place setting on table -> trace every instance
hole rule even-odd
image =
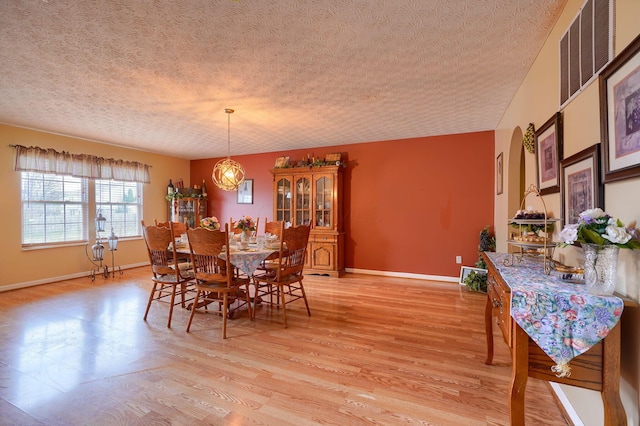
[[[243,273],[249,277],[253,276],[255,272],[267,258],[278,252],[280,248],[280,242],[277,235],[266,233],[263,235],[257,235],[257,229],[256,222],[249,216],[244,216],[240,219],[232,223],[233,228],[242,232],[235,234],[229,233],[229,253],[231,263]],[[215,217],[208,217],[201,220],[201,227],[213,230],[220,230],[220,225],[219,220]],[[221,254],[221,258],[226,260],[226,252]],[[189,250],[187,245],[186,250]]]

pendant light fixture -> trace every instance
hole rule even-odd
[[[238,163],[230,158],[230,115],[235,111],[232,109],[225,109],[225,113],[228,113],[228,155],[226,159],[218,161],[213,168],[212,178],[214,183],[221,189],[227,191],[235,191],[244,180],[245,171],[243,167]]]

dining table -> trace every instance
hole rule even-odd
[[[229,259],[232,265],[236,267],[242,273],[249,277],[251,284],[256,285],[252,278],[257,270],[264,261],[278,255],[279,249],[279,245],[266,245],[260,248],[254,243],[250,243],[246,249],[241,249],[235,244],[231,242],[229,252]],[[176,245],[176,252],[180,255],[190,255],[189,245],[185,244]],[[255,313],[255,306],[261,302],[258,298],[254,297],[256,292],[255,286],[254,291],[250,293],[250,298],[253,302],[253,310]],[[226,261],[228,259],[226,250],[220,254],[220,258]]]

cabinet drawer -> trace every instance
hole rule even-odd
[[[494,275],[490,273],[487,279],[487,291],[489,299],[493,307],[493,315],[496,319],[497,323],[500,327],[504,338],[509,347],[512,347],[512,320],[510,314],[510,292],[508,287],[503,286],[495,279]]]
[[[338,242],[338,235],[331,235],[315,234],[311,234],[309,238],[309,242],[322,243],[333,244]]]

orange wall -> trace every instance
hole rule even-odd
[[[473,266],[477,258],[478,235],[482,228],[493,223],[494,177],[494,132],[488,131],[474,133],[336,146],[327,148],[268,153],[232,157],[246,168],[246,178],[254,179],[254,205],[236,204],[236,192],[225,192],[213,187],[211,171],[217,159],[196,160],[191,162],[191,182],[200,184],[205,178],[209,195],[209,213],[224,221],[244,215],[272,218],[272,176],[269,171],[273,166],[277,157],[286,155],[293,159],[305,158],[309,154],[322,158],[326,153],[341,152],[348,163],[345,173],[344,192],[344,227],[347,234],[345,264],[347,268],[455,277],[459,275],[460,265],[455,264],[455,256],[462,255],[464,265]]]

